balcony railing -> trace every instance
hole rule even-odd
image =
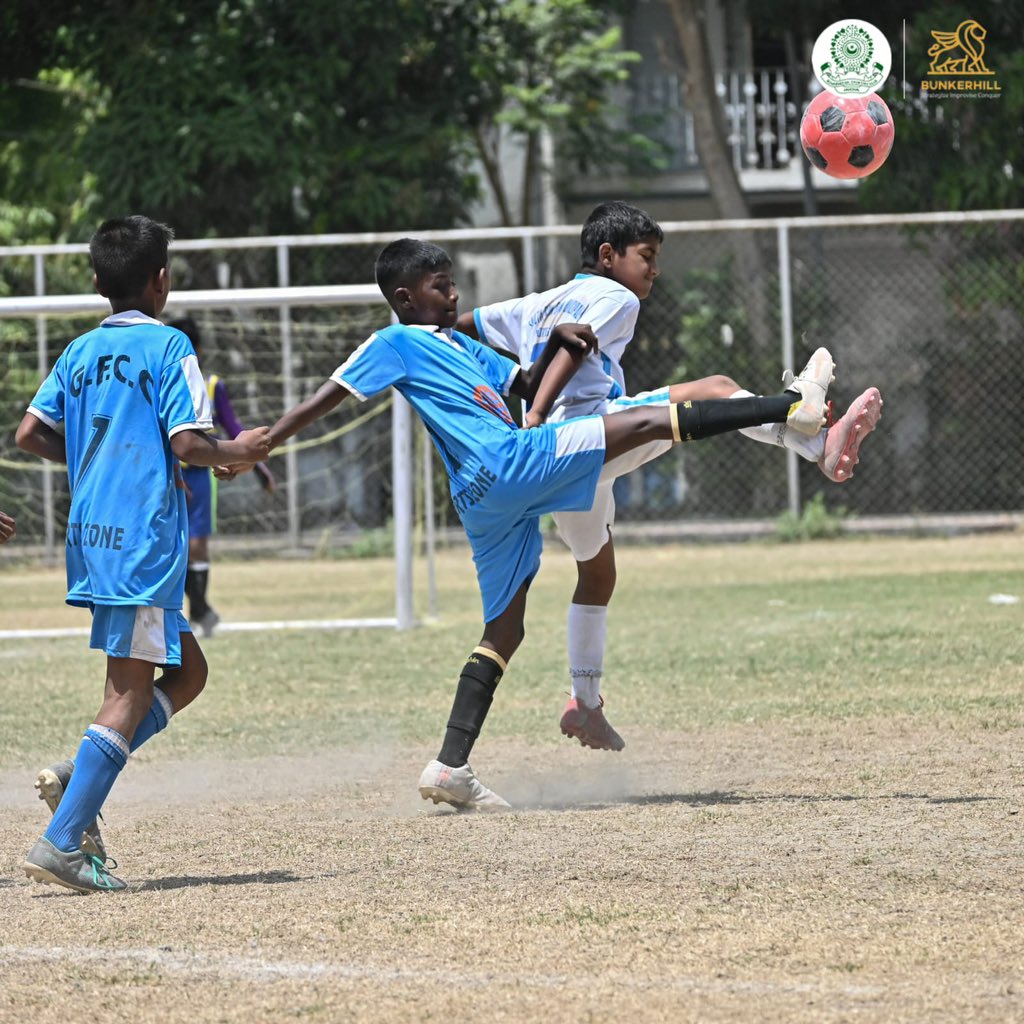
[[[793,98],[794,92],[787,71],[781,68],[762,68],[749,72],[726,72],[716,74],[716,91],[724,110],[727,128],[727,140],[737,170],[777,169],[787,167],[799,149],[799,126],[801,111]],[[661,119],[656,131],[669,147],[669,171],[680,172],[697,169],[700,165],[695,143],[692,113],[683,105],[680,76],[675,72],[638,73],[633,80],[636,109]]]

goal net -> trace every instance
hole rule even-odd
[[[351,620],[351,625],[413,625],[412,560],[414,505],[433,507],[431,472],[413,470],[430,464],[420,454],[415,460],[411,409],[394,391],[369,403],[347,402],[272,454],[269,464],[276,486],[270,492],[253,472],[218,487],[215,546],[218,553],[379,556],[395,559],[395,609],[368,609],[367,619]],[[274,422],[283,411],[312,394],[359,343],[389,320],[391,314],[374,285],[209,290],[173,293],[162,320],[191,316],[201,333],[203,371],[223,380],[238,419],[245,427]],[[56,560],[62,553],[69,498],[66,474],[61,466],[46,464],[15,449],[14,432],[39,384],[66,345],[109,313],[108,305],[96,295],[0,298],[0,508],[17,517],[20,554],[29,548]],[[423,488],[431,490],[424,503]]]

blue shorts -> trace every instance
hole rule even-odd
[[[103,650],[108,656],[119,658],[132,658],[160,665],[181,666],[181,634],[190,633],[191,628],[181,611],[147,606],[90,605],[93,616],[90,648]]]
[[[539,568],[542,545],[539,517],[550,512],[583,510],[591,508],[605,456],[604,423],[599,416],[589,416],[518,432],[501,465],[481,468],[472,480],[452,480],[452,497],[470,540],[483,606],[485,623],[501,615],[523,583],[529,583]]]
[[[188,488],[186,501],[188,513],[190,537],[207,537],[213,533],[213,500],[212,471],[207,467],[186,466],[182,468],[182,477]]]

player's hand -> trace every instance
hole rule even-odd
[[[0,511],[0,544],[3,544],[15,536],[16,532],[16,523],[14,518]]]
[[[244,451],[244,455],[237,461],[253,464],[266,458],[270,451],[270,432],[269,427],[263,426],[248,430],[244,430],[236,436],[235,441]]]
[[[531,409],[526,415],[524,419],[524,429],[531,429],[543,425],[546,421],[546,416],[539,413]]]
[[[186,501],[192,501],[192,493],[191,489],[186,482],[183,473],[181,463],[176,463],[174,473],[176,488],[185,492]]]
[[[263,489],[269,494],[274,493],[276,489],[276,481],[271,471],[268,466],[261,462],[256,464],[253,468]]]
[[[212,467],[214,475],[218,480],[230,481],[241,475],[250,472],[254,469],[254,464],[249,462],[238,462]]]
[[[590,326],[586,324],[563,323],[556,326],[553,330],[553,334],[561,346],[573,352],[584,355],[598,350],[598,338]]]

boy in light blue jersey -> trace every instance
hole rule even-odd
[[[557,422],[584,415],[617,413],[642,405],[665,405],[698,399],[750,398],[751,393],[723,374],[628,396],[621,361],[634,333],[641,302],[649,296],[659,272],[658,259],[663,233],[658,223],[644,211],[623,202],[606,202],[593,209],[581,231],[581,272],[570,281],[546,291],[477,308],[459,317],[457,329],[510,355],[526,367],[543,350],[551,330],[562,321],[583,321],[592,326],[598,340],[597,350],[587,356],[555,400],[548,420]],[[578,578],[566,621],[571,692],[559,722],[562,733],[593,749],[622,750],[625,742],[605,717],[601,692],[609,603],[617,580],[611,527],[615,520],[614,477],[638,467],[669,450],[670,442],[654,442],[625,453],[598,487],[593,505],[584,511],[555,511],[555,525],[577,563]],[[817,463],[828,479],[841,483],[850,478],[862,442],[877,422],[882,404],[878,390],[869,387],[838,422],[812,436],[784,423],[745,427],[740,431],[753,439],[792,449],[804,459]],[[527,427],[543,423],[546,417],[536,405],[526,414]]]
[[[509,804],[480,783],[467,761],[508,662],[523,639],[526,592],[539,567],[542,544],[539,516],[557,510],[583,510],[592,507],[596,488],[617,458],[644,444],[700,439],[753,424],[789,421],[812,433],[820,430],[831,369],[830,359],[798,377],[782,395],[640,408],[610,416],[591,416],[520,431],[508,411],[502,396],[514,393],[546,412],[596,337],[587,325],[559,323],[536,360],[527,370],[455,330],[458,297],[449,256],[434,244],[404,238],[388,245],[376,259],[376,281],[400,321],[369,336],[313,396],[286,413],[270,430],[272,448],[326,414],[350,394],[362,401],[392,386],[412,404],[428,429],[448,472],[451,498],[469,537],[483,604],[484,634],[462,669],[441,750],[420,776],[420,796],[470,809],[501,810]],[[556,359],[565,366],[556,373],[549,372]]]
[[[171,229],[139,215],[102,223],[89,244],[96,289],[111,301],[112,315],[67,347],[37,392],[17,431],[17,445],[30,453],[67,465],[71,499],[66,538],[67,602],[92,611],[91,647],[107,653],[105,696],[98,714],[86,731],[75,759],[44,769],[35,785],[54,813],[50,826],[30,851],[24,868],[30,878],[85,892],[122,890],[126,884],[109,872],[96,818],[129,753],[166,726],[169,717],[190,703],[204,689],[207,673],[206,661],[181,612],[187,556],[187,515],[177,467],[180,459],[199,465],[258,462],[268,451],[267,427],[247,432],[232,442],[217,441],[204,432],[211,426],[210,404],[192,345],[185,335],[159,322],[170,288],[167,254]],[[159,687],[153,686],[156,665],[164,667]]]

